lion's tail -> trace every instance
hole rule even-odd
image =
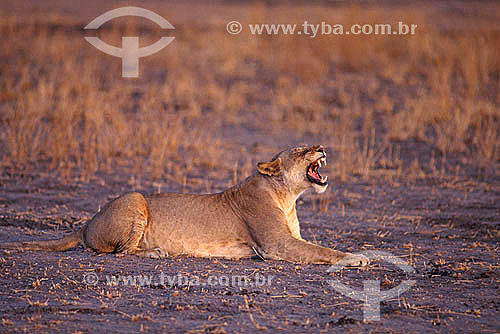
[[[64,251],[77,246],[81,243],[81,235],[80,231],[76,231],[72,233],[59,239],[50,240],[34,241],[17,242],[5,243],[0,243],[0,248],[8,249],[29,250],[56,251]]]

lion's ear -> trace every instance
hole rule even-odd
[[[265,175],[274,176],[279,175],[281,171],[282,165],[282,158],[278,158],[274,160],[269,162],[261,162],[257,164],[257,168],[259,172],[260,173]]]

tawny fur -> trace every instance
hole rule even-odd
[[[313,183],[306,176],[306,170],[311,163],[322,157],[326,157],[322,146],[296,148],[281,152],[270,161],[259,163],[257,172],[240,183],[220,193],[207,195],[179,194],[170,193],[145,196],[139,193],[126,194],[110,202],[79,231],[57,240],[4,243],[1,248],[33,250],[62,251],[81,245],[102,253],[124,253],[158,258],[166,256],[187,255],[201,257],[219,257],[236,259],[254,256],[303,263],[336,263],[340,261],[347,265],[364,265],[369,262],[364,256],[344,253],[314,244],[302,239],[295,204],[299,196],[308,189],[313,188],[318,192],[323,192],[327,186]]]

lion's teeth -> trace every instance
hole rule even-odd
[[[318,160],[317,162],[319,166],[320,168],[321,166],[321,160]]]

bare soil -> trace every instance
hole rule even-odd
[[[417,332],[440,331],[495,332],[500,329],[500,307],[498,243],[500,235],[500,179],[492,175],[481,178],[471,175],[467,180],[458,178],[428,179],[414,181],[353,178],[349,183],[332,180],[329,192],[321,196],[308,194],[299,200],[298,210],[304,238],[344,251],[381,250],[399,256],[416,269],[410,275],[388,263],[375,261],[366,269],[348,269],[328,274],[326,265],[299,265],[285,262],[250,259],[239,261],[182,257],[157,260],[110,254],[100,254],[81,248],[60,253],[1,251],[0,330],[4,332],[40,331],[45,332],[128,332],[132,331],[251,332],[260,329],[307,332],[312,331],[362,331]],[[82,225],[108,200],[130,190],[145,192],[182,191],[203,192],[194,175],[187,186],[169,182],[153,182],[146,177],[136,181],[124,167],[113,173],[102,173],[88,182],[66,182],[42,165],[39,169],[22,173],[5,166],[0,181],[0,242],[57,237]],[[382,290],[391,289],[407,279],[416,279],[416,285],[400,296],[381,302],[381,321],[364,323],[362,304],[335,291],[328,283],[335,278],[357,290],[363,290],[363,279],[380,280]],[[272,277],[271,284],[262,286],[205,285],[209,276],[226,276],[243,275],[254,280],[258,277]],[[105,278],[117,275],[151,276],[154,283],[144,286],[110,285]],[[199,277],[200,284],[177,281],[160,283],[161,274],[171,276]],[[222,190],[230,180],[227,176],[213,186]],[[87,283],[89,275],[96,275],[99,281],[94,285]]]

